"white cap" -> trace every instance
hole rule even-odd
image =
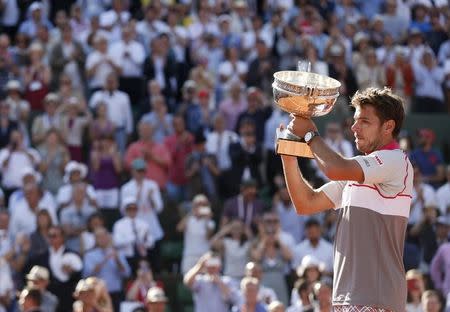
[[[122,211],[125,211],[128,206],[133,204],[136,205],[137,205],[138,202],[136,197],[134,196],[126,196],[122,201],[122,206],[121,204]]]
[[[311,255],[308,255],[304,256],[299,267],[297,269],[297,275],[300,277],[304,275],[305,270],[311,268],[315,267],[318,268],[319,271],[323,271],[324,269],[324,264],[321,262],[315,257]]]
[[[21,179],[23,182],[24,177],[30,175],[34,177],[36,183],[40,183],[42,180],[42,175],[38,172],[37,172],[31,167],[26,167],[21,170]]]
[[[42,9],[42,4],[39,2],[33,2],[29,7],[29,11],[32,12],[38,9]]]

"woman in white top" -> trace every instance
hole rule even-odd
[[[249,259],[251,232],[247,226],[246,228],[241,220],[235,220],[222,228],[211,240],[211,245],[212,247],[221,251],[224,259],[224,275],[232,278],[239,282],[245,274],[245,267]]]
[[[195,265],[202,255],[209,251],[210,245],[209,240],[215,228],[215,224],[212,218],[212,212],[209,206],[209,201],[205,195],[201,194],[195,196],[192,202],[192,211],[183,218],[178,224],[176,230],[184,233],[184,245],[181,266],[183,275],[184,274]]]

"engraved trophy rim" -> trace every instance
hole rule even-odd
[[[337,80],[328,76],[310,72],[298,71],[278,71],[273,74],[274,80],[274,84],[280,89],[294,93],[299,96],[309,96],[313,97],[332,96],[339,95],[339,90],[341,83]]]

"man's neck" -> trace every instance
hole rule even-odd
[[[310,243],[314,248],[317,247],[320,241],[320,239],[316,239],[312,240],[310,238],[309,242],[310,240]]]

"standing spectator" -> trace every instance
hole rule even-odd
[[[47,290],[49,284],[49,280],[50,276],[47,268],[36,265],[32,267],[30,271],[26,276],[28,287],[37,289],[41,292],[42,300],[40,307],[40,311],[45,312],[55,312],[57,308],[59,301],[57,297],[53,294]]]
[[[197,312],[209,311],[224,312],[228,311],[228,306],[236,301],[236,299],[231,286],[231,281],[227,277],[220,275],[221,265],[220,258],[214,257],[208,253],[201,257],[194,267],[191,268],[184,276],[184,283],[193,291],[194,299],[194,311]]]
[[[385,12],[381,16],[384,28],[384,31],[390,33],[395,41],[400,40],[406,35],[408,28],[408,19],[407,19],[399,13],[399,11],[397,8],[397,0],[387,0],[385,6]]]
[[[37,212],[36,223],[36,230],[30,234],[30,249],[28,257],[33,258],[43,254],[48,250],[49,246],[49,231],[53,224],[52,218],[48,210],[43,209]]]
[[[257,198],[257,185],[256,181],[247,179],[242,181],[240,185],[240,193],[237,195],[228,199],[224,204],[223,214],[221,221],[221,228],[233,220],[237,219],[242,221],[247,227],[251,227],[252,231],[256,230],[258,222],[262,215],[264,210],[265,210],[264,203]]]
[[[84,90],[84,72],[86,57],[82,45],[73,38],[72,28],[67,21],[61,28],[61,40],[55,44],[51,51],[49,56],[52,73],[52,88],[55,89],[61,74],[65,74],[71,77],[73,88],[82,94]]]
[[[133,132],[133,119],[131,110],[130,99],[128,95],[118,89],[118,80],[115,73],[110,73],[107,77],[103,90],[96,91],[91,97],[89,106],[94,109],[101,101],[106,104],[108,118],[115,126],[114,131],[116,143],[121,154],[124,153],[129,135]]]
[[[108,53],[110,57],[119,69],[120,75],[120,89],[127,93],[130,98],[131,104],[133,106],[137,106],[143,92],[142,70],[145,58],[145,51],[143,45],[135,39],[135,31],[131,23],[122,27],[122,39],[116,42],[111,45]]]
[[[164,143],[170,154],[171,158],[171,165],[169,168],[169,180],[167,184],[167,194],[171,200],[182,200],[186,198],[186,188],[187,178],[184,170],[187,158],[192,153],[194,145],[194,137],[187,130],[185,126],[185,121],[181,115],[174,115],[173,122],[174,134],[166,138]]]
[[[167,30],[167,26],[164,21],[161,20],[158,10],[156,5],[149,3],[143,10],[144,16],[143,20],[139,21],[136,26],[136,29],[139,35],[143,37],[144,44],[147,49],[150,47],[150,43],[161,33]]]
[[[4,148],[9,145],[12,131],[17,130],[22,131],[22,129],[19,129],[17,122],[12,120],[10,116],[10,108],[6,102],[4,101],[0,101],[0,148]],[[22,132],[22,133],[26,134],[26,132]]]
[[[245,277],[249,277],[256,278],[259,282],[260,283],[258,295],[258,300],[265,303],[265,304],[269,304],[272,302],[277,301],[277,296],[273,289],[265,286],[266,285],[262,283],[262,279],[263,273],[262,268],[260,264],[256,262],[248,262],[245,267]]]
[[[445,168],[444,168],[442,155],[438,149],[433,148],[433,144],[435,143],[436,136],[433,130],[426,128],[418,130],[419,142],[419,147],[413,150],[410,155],[411,161],[413,163],[418,167],[422,175],[423,182],[431,184],[435,187],[439,187],[445,179]]]
[[[245,273],[245,266],[249,260],[250,246],[250,242],[252,238],[252,234],[249,228],[244,226],[243,222],[239,220],[234,220],[226,225],[215,235],[211,239],[211,246],[216,250],[220,251],[223,256],[224,262],[224,275],[231,277],[237,282],[243,278]]]
[[[80,280],[83,263],[81,259],[78,255],[66,248],[65,243],[64,234],[61,227],[53,226],[49,231],[50,248],[45,253],[29,260],[29,264],[32,264],[42,266],[48,269],[50,273],[50,283],[48,289],[51,292],[59,299],[59,303],[57,312],[66,312],[71,310],[73,300],[72,294],[79,279]]]
[[[87,56],[85,66],[86,76],[88,80],[88,89],[90,94],[92,94],[96,91],[100,90],[105,84],[108,75],[114,72],[119,73],[119,67],[114,63],[112,59],[108,54],[108,41],[106,37],[101,33],[97,33],[93,39],[93,45],[94,49]]]
[[[83,160],[82,149],[84,132],[92,118],[90,113],[84,103],[79,101],[76,97],[72,96],[66,101],[61,108],[61,132],[70,154],[71,160],[82,162]]]
[[[131,180],[122,186],[121,191],[122,207],[124,207],[126,198],[131,197],[136,198],[138,207],[137,218],[144,221],[148,227],[153,240],[150,247],[152,247],[149,257],[152,266],[155,271],[159,271],[160,264],[159,241],[163,238],[164,234],[157,215],[164,209],[160,190],[156,182],[145,177],[146,165],[142,159],[135,159],[132,164],[133,168]]]
[[[154,129],[153,125],[145,121],[141,121],[138,125],[138,129],[139,139],[135,142],[129,145],[125,154],[124,162],[127,169],[134,169],[133,166],[134,161],[138,159],[143,160],[144,165],[146,170],[145,175],[148,179],[155,181],[162,190],[165,190],[170,174],[169,169],[172,165],[172,161],[170,152],[166,145],[154,142],[152,138]]]
[[[151,112],[148,113],[142,116],[141,122],[146,122],[152,124],[153,131],[152,140],[156,143],[160,144],[163,143],[166,137],[173,134],[173,129],[172,114],[168,113],[167,105],[163,96],[159,95],[155,95],[150,98],[151,106]]]
[[[261,90],[271,90],[271,85],[273,81],[273,74],[278,65],[277,59],[270,53],[270,48],[268,47],[263,39],[257,39],[255,47],[257,55],[256,55],[255,59],[250,62],[248,69],[247,82],[247,86],[251,86],[259,88]]]
[[[31,110],[34,112],[38,112],[42,111],[42,101],[49,92],[51,77],[51,72],[49,66],[44,63],[44,51],[42,45],[38,43],[33,43],[29,48],[30,65],[25,68],[22,75],[25,87],[25,92],[24,97],[30,104]]]
[[[425,286],[423,279],[423,274],[418,270],[413,269],[406,272],[407,288],[408,293],[407,296],[406,312],[422,312],[421,301],[421,297],[424,291]]]
[[[317,259],[325,264],[325,272],[333,272],[333,249],[332,245],[328,242],[321,238],[321,227],[319,222],[315,219],[312,218],[307,221],[305,225],[306,233],[306,238],[299,244],[295,247],[294,252],[293,261],[292,263],[293,267],[298,267],[306,255],[311,255],[316,257]]]
[[[235,306],[232,311],[241,312],[251,311],[260,312],[265,312],[267,311],[264,305],[260,302],[258,297],[259,289],[259,280],[255,278],[250,277],[246,277],[242,279],[240,284],[240,288],[243,299],[243,304],[240,306]]]
[[[69,152],[62,141],[60,134],[55,128],[50,128],[47,132],[45,140],[38,148],[38,151],[42,159],[42,160],[39,166],[39,170],[43,176],[42,182],[43,188],[49,191],[55,196],[63,182],[64,169],[70,158]]]
[[[414,75],[413,70],[411,65],[406,58],[405,54],[404,49],[399,46],[395,47],[395,58],[393,63],[387,65],[386,70],[386,85],[391,88],[393,92],[394,92],[403,98],[405,105],[405,109],[408,114],[411,108],[411,98],[413,94],[414,79]]]
[[[113,247],[110,233],[104,228],[100,228],[95,231],[96,241],[96,248],[86,253],[84,257],[83,277],[95,276],[103,280],[108,288],[108,291],[113,303],[114,311],[119,311],[120,307],[120,303],[123,299],[124,295],[122,283],[124,278],[127,278],[130,274],[130,269],[124,255]]]
[[[119,197],[120,175],[122,172],[122,160],[118,151],[112,135],[104,134],[93,142],[90,158],[90,178],[96,194],[97,203],[102,213],[105,217],[109,228],[120,218],[119,205]]]
[[[2,183],[6,198],[8,199],[10,194],[18,188],[21,187],[22,182],[21,177],[22,168],[29,167],[34,168],[39,165],[41,160],[38,152],[32,148],[25,148],[23,140],[23,134],[17,130],[12,130],[10,137],[10,142],[8,146],[0,150],[0,161],[2,177]]]
[[[146,259],[149,255],[149,250],[153,247],[155,240],[152,235],[152,231],[147,222],[137,217],[138,209],[138,201],[135,197],[127,196],[122,201],[122,205],[125,216],[117,221],[114,225],[113,230],[113,238],[114,246],[124,254],[133,273],[136,271],[139,260]]]
[[[146,298],[146,303],[147,311],[150,312],[162,312],[166,311],[166,307],[168,300],[168,299],[165,295],[164,291],[161,288],[157,287],[153,287],[148,290],[148,292]]]
[[[43,11],[43,6],[41,2],[36,1],[31,4],[28,8],[27,15],[27,19],[21,23],[19,29],[19,33],[25,33],[30,39],[36,36],[38,26],[42,24],[46,26],[50,30],[52,27],[51,23],[47,19]]]
[[[230,84],[229,90],[229,94],[224,100],[220,102],[219,107],[219,111],[218,113],[223,115],[225,119],[226,129],[228,130],[232,130],[236,129],[236,126],[239,115],[247,109],[247,103],[242,95],[242,87],[241,82],[235,81]]]
[[[363,90],[370,87],[379,88],[384,87],[386,79],[385,76],[385,70],[383,66],[378,62],[375,50],[369,49],[364,52],[363,58],[365,59],[356,67],[356,75],[357,81],[359,88]]]
[[[86,184],[80,183],[75,185],[74,184],[71,203],[60,212],[60,222],[66,236],[66,246],[72,250],[81,253],[81,245],[80,241],[81,237],[81,233],[85,230],[87,221],[92,214],[96,212],[95,208],[90,205],[86,195]]]
[[[215,227],[215,223],[212,219],[212,212],[208,198],[202,194],[197,194],[192,201],[192,208],[191,213],[188,214],[178,223],[176,228],[178,232],[182,232],[184,237],[184,245],[181,263],[181,273],[186,274],[210,248],[210,243],[209,239],[213,233]]]
[[[316,305],[316,310],[320,311],[321,312],[331,312],[333,311],[332,302],[332,286],[330,283],[324,282],[319,282],[315,284],[314,283],[313,290],[314,295],[317,299]]]
[[[61,126],[61,120],[58,108],[59,104],[60,106],[59,97],[54,93],[50,93],[45,96],[43,102],[45,111],[41,114],[37,116],[33,121],[31,132],[32,139],[32,143],[37,146],[44,142],[48,131],[53,128],[59,130]]]
[[[91,142],[106,136],[112,136],[115,132],[115,126],[113,122],[109,119],[108,115],[108,111],[107,104],[103,101],[99,101],[95,109],[95,118],[90,125],[89,131],[90,137]]]
[[[412,63],[416,85],[415,100],[416,102],[414,111],[424,113],[438,113],[444,111],[444,94],[441,86],[444,81],[445,75],[443,69],[437,64],[436,59],[432,50],[426,49],[422,54],[418,61]]]
[[[442,186],[438,189],[436,194],[438,203],[439,204],[440,214],[444,216],[447,216],[450,212],[450,166],[447,166],[446,171],[447,182]]]
[[[138,301],[142,303],[145,303],[146,296],[150,288],[156,286],[156,282],[154,281],[153,274],[151,270],[147,261],[141,260],[138,268],[136,274],[136,279],[130,282],[130,284],[126,292],[126,299],[129,301]]]
[[[7,94],[5,101],[9,108],[9,116],[11,120],[17,122],[19,127],[24,134],[27,134],[27,142],[29,142],[28,129],[28,121],[30,109],[30,105],[27,101],[22,98],[22,92],[23,92],[21,83],[17,80],[9,80],[6,86]]]
[[[80,234],[80,242],[81,250],[80,254],[83,255],[88,251],[95,247],[95,234],[94,234],[96,229],[105,227],[105,221],[100,213],[96,212],[96,213],[91,214],[86,223],[86,227],[84,231]]]

